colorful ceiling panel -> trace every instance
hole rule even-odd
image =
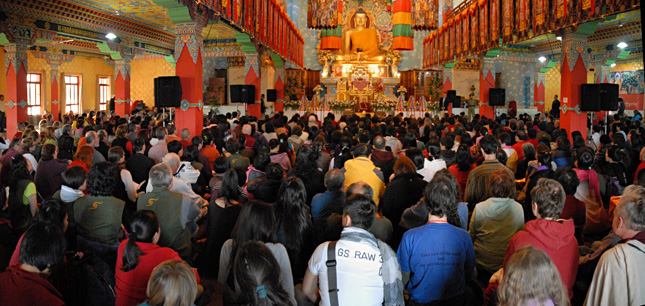
[[[169,31],[173,31],[173,25],[167,14],[167,10],[163,7],[154,3],[152,0],[75,0],[76,3],[114,14],[126,18],[160,29],[165,29]]]
[[[202,36],[204,40],[227,39],[235,39],[235,30],[229,26],[221,22],[216,23],[211,23],[206,26],[202,30]]]

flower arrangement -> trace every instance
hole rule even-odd
[[[328,102],[329,107],[336,110],[340,110],[348,108],[352,108],[354,106],[352,102],[351,101],[343,100],[333,100]]]
[[[384,100],[378,101],[378,100],[371,103],[372,107],[377,111],[383,111],[387,112],[392,110],[396,108],[397,104],[397,101],[388,100]]]
[[[217,93],[212,91],[208,91],[205,95],[206,95],[206,100],[207,100],[209,105],[213,105],[213,106],[221,104],[219,102],[218,95]]]
[[[375,80],[372,85],[374,91],[378,93],[380,93],[384,92],[385,88],[383,84],[383,83],[382,79],[379,78]]]
[[[439,100],[432,101],[428,100],[426,103],[426,109],[428,109],[432,111],[433,112],[439,112],[440,110],[440,105]]]
[[[327,50],[320,52],[317,58],[320,63],[324,65],[325,64],[331,64],[334,60],[334,53],[328,50]]]
[[[429,78],[426,83],[426,90],[428,94],[429,98],[428,100],[431,101],[439,101],[439,100],[441,96],[441,91],[443,84],[442,80],[440,78],[434,77],[433,78]]]
[[[296,109],[300,108],[300,102],[297,100],[286,100],[283,105],[285,108]]]
[[[297,98],[303,91],[303,87],[304,85],[301,79],[298,78],[293,76],[291,76],[287,78],[287,82],[285,84],[285,94],[287,98],[287,100],[292,100],[297,99]]]
[[[388,50],[385,56],[386,60],[387,63],[392,64],[399,62],[401,60],[401,56],[400,52],[393,50],[389,49],[391,50]]]

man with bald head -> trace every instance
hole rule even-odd
[[[168,189],[173,192],[178,193],[190,198],[192,204],[200,208],[201,212],[197,219],[201,218],[207,213],[208,207],[208,202],[199,195],[194,192],[190,186],[184,181],[182,179],[172,175],[172,179]],[[168,153],[163,157],[162,162],[167,165],[170,169],[171,175],[175,173],[178,169],[180,164],[180,159],[178,155],[174,153]],[[146,193],[153,192],[153,184],[147,184],[146,189]],[[196,228],[192,228],[193,234]]]
[[[86,133],[85,137],[87,145],[88,145],[94,149],[93,159],[92,163],[95,164],[97,163],[106,161],[105,157],[98,151],[98,148],[100,144],[100,139],[98,135],[95,131],[90,131]]]
[[[386,184],[389,180],[389,177],[392,176],[394,163],[396,162],[396,158],[391,151],[386,150],[386,143],[385,138],[377,134],[372,141],[372,150],[370,158],[376,167],[379,167],[383,173]]]
[[[645,256],[645,197],[623,196],[614,211],[614,217],[612,223],[613,233],[627,242],[618,245],[603,254],[596,268],[592,282],[585,301],[585,305],[645,305]]]

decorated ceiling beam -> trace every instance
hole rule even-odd
[[[617,17],[608,15],[613,15],[634,10],[640,8],[640,1],[618,1],[598,3],[601,10],[584,8],[580,4],[572,7],[578,11],[566,12],[567,0],[563,1],[565,9],[560,6],[539,6],[545,1],[534,1],[534,7],[526,0],[466,0],[451,12],[437,31],[433,32],[424,39],[424,67],[428,68],[456,60],[464,59],[474,54],[488,51],[498,47],[498,43],[494,38],[500,36],[504,44],[523,42],[547,33],[547,30],[554,33],[566,28],[575,27],[577,34],[588,36],[590,42],[594,43],[597,35],[599,40],[606,39],[603,30],[597,31],[600,19],[610,20]],[[561,44],[553,34],[553,39],[544,44],[535,47],[530,50],[536,53],[560,53]],[[470,24],[471,43],[461,44],[462,48],[456,48],[454,41],[469,39],[458,35],[454,25],[464,23]],[[626,36],[639,39],[640,33],[635,32],[641,29],[640,25],[632,32],[627,31]],[[486,13],[491,11],[502,12],[501,16]],[[619,35],[610,35],[611,39],[615,40]],[[497,28],[500,23],[503,29]]]
[[[304,61],[304,39],[295,25],[290,19],[283,6],[275,0],[239,0],[231,3],[227,2],[224,6],[222,1],[207,1],[199,6],[204,5],[210,12],[210,20],[218,18],[235,29],[249,36],[249,38],[254,44],[263,46],[281,56],[285,62],[286,61],[298,67],[303,67]],[[177,0],[186,5],[193,5],[191,0]],[[170,0],[153,0],[156,1],[172,1]]]
[[[111,31],[121,37],[128,36],[144,43],[168,49],[174,47],[174,34],[167,31],[157,29],[126,18],[107,12],[89,8],[67,0],[2,0],[0,4],[0,10],[8,16],[18,16],[30,22],[34,28],[41,28],[47,30],[99,40],[106,40],[104,35]]]

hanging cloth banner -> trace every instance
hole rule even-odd
[[[448,56],[447,61],[449,62],[453,61],[453,60],[455,56],[455,46],[454,23],[454,19],[450,19],[448,22],[448,33],[447,31],[448,37]]]
[[[462,12],[461,17],[462,21],[461,22],[462,27],[461,31],[462,49],[462,54],[467,55],[465,56],[469,55],[470,35],[469,37],[470,20],[470,16],[468,11],[467,9]]]
[[[479,32],[480,37],[480,41],[481,49],[479,50],[484,50],[486,47],[488,40],[488,26],[487,17],[488,19],[487,8],[488,8],[486,0],[479,0],[479,12],[480,34]]]
[[[462,54],[461,33],[461,22],[462,22],[461,18],[461,14],[460,14],[455,17],[454,35],[455,39],[455,53],[457,57],[460,57]]]
[[[478,35],[479,25],[478,21],[479,19],[478,8],[477,3],[473,3],[470,8],[469,10],[471,18],[470,17],[471,23],[470,40],[471,38],[470,47],[471,53],[475,53],[478,52],[479,48],[478,39],[479,39]]]
[[[393,18],[392,22],[393,28],[393,35],[392,50],[414,50],[414,44],[413,37],[414,37],[411,24],[411,13],[412,5],[411,0],[394,0],[393,7]]]
[[[527,19],[530,12],[530,8],[528,5],[528,0],[520,0],[516,3],[518,3],[518,9],[517,13],[519,21],[518,24],[518,38],[522,39],[526,37],[527,35],[528,25],[528,21]]]
[[[489,9],[490,15],[490,40],[488,46],[491,48],[495,48],[499,46],[500,31],[499,30],[500,0],[490,0],[490,5]]]
[[[512,34],[513,36],[513,0],[502,0],[502,22],[503,26],[502,35],[503,43],[505,44],[509,43],[513,41]]]
[[[533,31],[535,36],[545,33],[545,27],[546,13],[547,5],[546,0],[533,0],[534,7],[533,10]]]

